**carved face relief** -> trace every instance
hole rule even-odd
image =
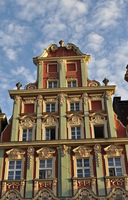
[[[85,146],[84,148],[83,146],[79,148],[79,152],[80,156],[85,156],[87,153],[87,149],[86,151]]]
[[[49,153],[49,149],[45,148],[44,148],[41,153],[41,156],[44,157],[48,157]]]

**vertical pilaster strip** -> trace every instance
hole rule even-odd
[[[84,117],[85,121],[84,119],[85,128],[86,138],[90,138],[90,133],[89,120],[88,104],[88,94],[86,93],[84,93],[82,97],[83,98],[84,108]]]
[[[87,63],[83,58],[81,61],[81,71],[82,83],[82,87],[87,86]]]
[[[37,98],[37,125],[36,136],[36,140],[41,140],[41,131],[42,127],[41,126],[42,112],[42,100],[43,98],[40,94]],[[44,132],[43,134],[45,134]]]
[[[67,139],[67,135],[66,120],[66,98],[65,100],[66,96],[66,95],[62,93],[59,95],[59,139]]]
[[[4,150],[2,148],[0,151],[0,180],[2,180],[2,176],[3,168],[3,162],[4,154]],[[5,187],[1,188],[1,192],[4,191],[2,189],[5,189],[3,188]],[[3,187],[3,182],[2,185]]]
[[[61,197],[62,195],[61,184],[62,186],[61,175],[61,150],[58,146],[58,197]]]
[[[66,145],[62,145],[60,148],[61,152],[60,150],[61,160],[61,167],[60,165],[61,169],[61,196],[70,196],[72,195],[71,182],[71,173],[70,158],[70,150]]]
[[[109,135],[110,139],[112,137],[117,137],[116,129],[115,124],[114,115],[112,103],[111,96],[111,92],[107,91],[105,93],[105,101],[107,114],[108,124],[109,131]]]
[[[33,170],[34,162],[34,148],[30,146],[29,148],[28,146],[27,153],[27,165],[26,180],[26,187],[25,194],[25,198],[32,198],[33,181],[33,172],[34,168]]]
[[[128,145],[125,145],[126,155],[127,161],[127,165],[128,163]],[[125,181],[125,189],[128,190],[128,178],[126,176]]]
[[[40,62],[38,63],[37,74],[38,88],[39,90],[39,88],[43,88],[43,62]]]
[[[102,159],[101,150],[101,146],[98,144],[97,143],[94,147],[95,156],[96,168],[97,179],[98,193],[99,196],[104,196],[105,194],[105,188],[104,179],[103,170]]]
[[[58,64],[59,78],[59,87],[61,88],[62,87],[66,87],[66,81],[65,77],[66,67],[66,60],[58,60]]]
[[[17,141],[18,139],[18,128],[19,120],[20,106],[20,97],[16,95],[14,100],[13,111],[12,123],[11,136],[10,140],[13,141]]]

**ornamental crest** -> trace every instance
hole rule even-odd
[[[92,150],[93,149],[86,146],[80,146],[76,148],[72,151],[77,155],[83,157],[89,157],[90,155],[90,153]]]
[[[68,149],[69,147],[65,145],[61,145],[60,147],[61,151],[61,153],[63,157],[67,155]]]
[[[33,122],[30,117],[26,117],[25,120],[24,118],[21,124],[26,127],[32,127],[33,126]]]
[[[81,120],[82,122],[83,120],[83,115],[78,115],[80,114],[76,115],[71,114],[67,116],[69,122],[70,120],[72,124],[79,125]]]
[[[111,198],[108,199],[111,200],[128,200],[128,197],[126,197],[126,194],[122,193],[124,192],[119,189],[117,189],[111,197]]]
[[[99,114],[93,113],[95,114],[90,115],[91,117],[91,122],[92,122],[96,124],[100,124],[104,123],[105,118],[103,118],[105,117]]]
[[[53,115],[47,116],[49,115],[46,115],[42,117],[43,119],[44,124],[46,122],[47,125],[52,125],[56,122],[59,122],[57,120],[58,116]]]
[[[15,148],[13,149],[12,149],[6,152],[9,157],[12,157],[10,158],[14,160],[21,159],[22,158],[25,153],[25,152],[19,149]]]
[[[15,193],[11,192],[11,194],[10,192],[6,198],[6,200],[19,200],[19,199],[16,195]]]
[[[123,148],[119,147],[121,146],[109,145],[108,147],[104,148],[105,152],[109,155],[111,155],[116,156],[121,155]]]
[[[93,195],[90,195],[88,191],[84,190],[80,193],[80,197],[79,195],[78,200],[93,200],[95,199],[91,196]]]
[[[50,148],[45,147],[43,148],[42,148],[36,151],[40,158],[47,158],[51,156],[51,155],[55,153],[55,150],[54,150]]]
[[[50,197],[48,192],[44,192],[39,196],[38,200],[52,200],[52,197]]]

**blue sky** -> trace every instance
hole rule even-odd
[[[1,88],[0,97],[0,106],[8,118],[12,115],[13,105],[13,101],[9,98],[8,90],[16,89],[15,85],[19,80],[22,84],[22,90],[26,84],[36,81],[36,71],[37,69],[33,62],[32,58],[42,54],[44,50],[49,44],[54,43],[59,46],[58,42],[62,39],[67,43],[73,43],[80,48],[83,53],[91,55],[91,60],[88,66],[88,75],[89,79],[94,79],[98,81],[103,85],[102,80],[106,77],[109,81],[109,85],[117,85],[115,96],[120,96],[124,99],[128,99],[128,83],[124,79],[124,75],[126,71],[126,66],[128,63],[128,0],[75,0],[44,0],[46,1],[34,0],[6,0],[8,1],[1,0],[0,3],[0,90]]]

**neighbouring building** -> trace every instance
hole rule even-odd
[[[7,124],[7,119],[5,113],[2,113],[2,111],[0,107],[0,137],[2,132],[3,131]]]
[[[115,93],[116,85],[107,85],[108,80],[104,79],[105,86],[101,86],[99,82],[94,80],[89,80],[87,73],[87,66],[90,60],[90,56],[82,53],[74,44],[69,43],[64,46],[64,43],[61,39],[59,48],[56,44],[49,45],[44,51],[42,55],[32,59],[37,68],[37,82],[26,85],[24,89],[20,90],[21,84],[17,83],[17,90],[9,90],[10,97],[14,100],[13,115],[8,124],[2,133],[0,147],[0,174],[1,180],[0,195],[2,200],[23,200],[28,199],[37,200],[57,200],[61,199],[74,200],[99,200],[123,200],[128,199],[128,136],[127,128],[118,120],[116,115],[113,110],[111,95]]]

